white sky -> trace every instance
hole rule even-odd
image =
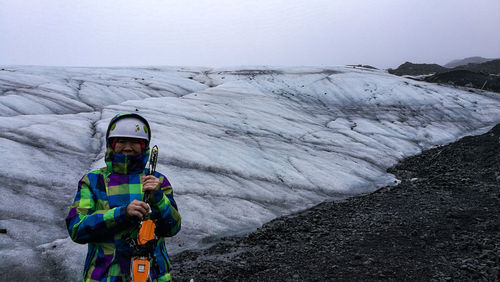
[[[317,0],[193,0],[189,1],[159,0],[0,0],[0,65],[104,66],[146,66],[150,65],[203,66],[213,67],[251,65],[317,65],[369,64],[381,68],[396,67],[405,61],[444,64],[452,60],[473,56],[492,58],[500,57],[500,0]]]

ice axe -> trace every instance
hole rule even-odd
[[[154,254],[154,249],[158,238],[155,236],[155,222],[148,218],[142,220],[140,223],[139,231],[135,245],[134,252],[131,261],[131,278],[133,282],[139,282],[152,281],[150,274],[151,264],[150,266],[151,259],[155,265],[156,261]],[[152,149],[148,169],[148,175],[153,175],[156,170],[156,167],[158,155],[158,147],[155,145]],[[149,205],[150,191],[146,191],[144,194],[144,201]],[[151,208],[149,210],[151,214]]]

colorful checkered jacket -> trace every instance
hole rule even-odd
[[[130,266],[133,249],[129,243],[129,238],[136,238],[138,231],[138,219],[128,219],[126,212],[127,205],[134,200],[144,200],[144,195],[142,191],[142,177],[148,172],[145,168],[149,155],[149,149],[137,156],[130,156],[114,153],[108,143],[106,155],[106,167],[89,172],[80,180],[75,198],[66,220],[68,231],[73,241],[82,244],[88,243],[88,251],[84,268],[83,281],[128,281],[130,277]],[[151,277],[156,281],[169,281],[171,267],[164,241],[164,237],[174,236],[181,229],[181,218],[174,199],[171,185],[165,176],[155,171],[154,176],[160,179],[160,189],[152,195],[150,202],[152,211],[151,218],[156,221],[156,233],[159,238],[154,250],[155,262],[151,261]]]

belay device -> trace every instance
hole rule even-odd
[[[156,265],[156,259],[154,253],[155,246],[158,239],[155,234],[155,222],[149,218],[141,220],[137,240],[133,240],[132,244],[134,248],[134,250],[131,261],[131,278],[133,282],[153,281],[150,275],[151,266],[149,262],[153,261],[153,265]],[[152,149],[149,164],[148,175],[153,175],[156,169],[158,154],[158,147],[155,145]],[[146,191],[144,194],[144,201],[149,205],[150,191]],[[150,212],[151,214],[151,207]]]

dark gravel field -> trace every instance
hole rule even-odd
[[[465,137],[454,143],[426,151],[419,155],[404,160],[388,170],[402,180],[398,186],[383,188],[371,194],[354,197],[341,202],[326,202],[301,212],[274,220],[264,225],[255,232],[239,237],[224,238],[220,242],[205,250],[187,251],[172,257],[174,269],[173,276],[176,281],[292,281],[500,281],[500,123],[485,135]]]

